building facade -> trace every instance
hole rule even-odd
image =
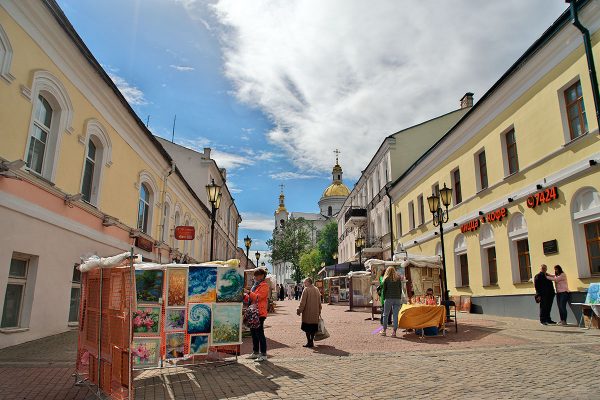
[[[107,256],[128,251],[132,248],[146,260],[161,262],[184,260],[207,261],[209,252],[210,211],[200,193],[192,188],[177,164],[139,119],[109,77],[84,44],[54,0],[35,1],[3,1],[0,6],[0,104],[11,106],[0,107],[0,227],[4,233],[0,248],[0,348],[62,332],[78,324],[80,277],[76,267],[82,258],[92,255]],[[190,241],[178,241],[173,238],[174,227],[186,224],[196,227],[196,237]],[[234,224],[220,223],[229,236],[236,235],[239,218],[233,217]]]
[[[425,200],[425,217],[414,222],[414,205],[445,184],[453,189],[448,222],[443,225],[447,277],[450,295],[471,295],[474,311],[499,315],[537,318],[537,306],[533,300],[534,289],[532,279],[542,264],[547,264],[551,273],[554,265],[562,265],[575,301],[581,301],[588,283],[600,280],[600,140],[585,52],[580,33],[572,24],[567,11],[553,24],[450,131],[393,183],[390,192],[394,202],[394,228],[401,247],[410,253],[430,255],[441,254],[440,238]],[[580,11],[580,19],[596,39],[600,33],[600,1],[587,1]],[[596,40],[593,53],[600,54],[600,46]]]

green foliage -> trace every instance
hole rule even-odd
[[[325,262],[325,265],[330,265],[334,264],[333,253],[337,252],[338,246],[338,229],[337,222],[332,221],[327,224],[319,234],[318,238],[317,247],[321,260]]]
[[[305,219],[301,218],[296,219],[292,218],[283,227],[273,231],[273,237],[266,242],[271,251],[271,258],[274,263],[286,262],[291,264],[293,269],[292,278],[299,283],[303,276],[300,266],[300,255],[305,252],[310,245],[310,236],[308,223]]]
[[[321,268],[321,264],[322,260],[317,247],[303,253],[300,258],[300,269],[305,277],[309,276],[314,277]]]

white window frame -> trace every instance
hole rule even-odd
[[[81,296],[81,273],[80,276],[79,281],[71,280],[71,290],[74,289],[79,289],[79,296],[78,305],[77,320],[75,321],[70,321],[70,310],[69,308],[68,325],[71,326],[78,326],[79,324],[79,311]],[[78,264],[75,264],[74,268],[77,268]],[[70,298],[70,302],[72,300],[71,296]]]
[[[495,239],[493,230],[489,224],[483,224],[480,231],[479,235],[480,249],[481,258],[482,276],[482,282],[483,286],[490,286],[489,264],[488,260],[487,249],[494,247],[496,247]],[[497,257],[496,259],[496,266],[497,264]]]
[[[467,263],[468,261],[467,246],[467,242],[466,238],[464,234],[460,234],[455,238],[454,245],[454,251],[455,283],[455,287],[469,287],[470,285],[464,286],[462,280],[462,276],[460,260],[460,256],[467,255]]]
[[[600,191],[592,187],[584,187],[577,191],[573,196],[571,200],[571,204],[572,226],[574,234],[578,278],[590,278],[597,275],[591,275],[591,267],[589,260],[585,232],[585,225],[600,220]],[[588,196],[585,204],[581,204],[584,196]]]
[[[476,188],[478,192],[488,189],[490,186],[489,168],[487,168],[487,154],[485,152],[485,148],[480,148],[474,155],[475,176],[476,180]],[[486,162],[486,173],[488,182],[487,183],[487,187],[485,188],[482,187],[481,174],[481,168],[479,158],[482,153],[485,153]]]
[[[457,203],[457,193],[455,189],[455,172],[459,171],[458,172],[460,176],[460,169],[461,168],[457,167],[453,169],[452,169],[450,173],[451,183],[452,192],[452,196],[453,206],[457,206],[463,203],[464,199],[464,195],[462,185],[462,177],[461,175],[460,186],[461,201]]]
[[[422,226],[425,222],[425,215],[424,202],[424,198],[423,194],[420,194],[417,199],[417,203],[418,211],[417,209],[419,220],[419,226]]]
[[[508,222],[507,229],[509,241],[511,267],[513,283],[517,284],[528,283],[521,281],[518,257],[517,241],[528,239],[528,231],[526,219],[523,214],[518,212],[513,214]],[[523,219],[524,225],[519,228],[513,227],[515,220],[522,217]],[[531,275],[533,278],[533,263],[531,263],[531,245],[530,247],[530,268],[532,268]]]
[[[557,90],[561,120],[563,129],[564,143],[568,144],[573,141],[577,140],[588,135],[590,128],[589,124],[589,120],[587,121],[588,125],[588,132],[585,132],[581,135],[576,138],[571,139],[571,135],[566,105],[565,94],[566,90],[578,81],[582,83],[580,75],[576,75],[565,84]],[[582,88],[582,93],[585,100],[585,96],[584,90],[585,88],[583,84],[581,84]],[[586,120],[588,115],[588,111],[586,109]]]
[[[91,139],[96,147],[96,160],[93,175],[91,197],[89,203],[95,206],[99,206],[100,197],[102,186],[104,169],[112,166],[112,144],[106,129],[98,120],[93,118],[86,121],[84,135],[78,135],[79,142],[84,146],[83,165],[80,183],[80,188],[83,188],[83,182],[85,171],[85,163],[87,158],[88,148],[88,143]]]
[[[413,201],[409,201],[408,205],[409,223],[409,230],[411,231],[415,229],[416,228],[415,221],[414,207],[414,203]]]
[[[7,84],[11,84],[15,78],[10,72],[12,62],[13,52],[12,46],[10,42],[9,38],[1,24],[0,26],[0,76]]]
[[[27,261],[27,269],[25,285],[22,296],[19,313],[19,326],[7,328],[0,328],[0,333],[9,333],[25,331],[29,329],[29,325],[35,288],[38,262],[39,258],[36,256],[17,252],[13,252],[11,258],[11,259],[17,259]],[[4,308],[5,294],[4,295],[0,300],[0,313],[2,313]],[[5,293],[6,285],[14,278],[9,278],[6,283],[2,282],[4,293]],[[2,316],[0,314],[0,321]]]
[[[521,164],[519,160],[518,148],[517,137],[517,132],[513,123],[508,128],[504,129],[500,134],[501,147],[503,164],[504,176],[505,179],[511,176],[520,172],[521,168]],[[507,148],[506,136],[512,129],[515,133],[515,141],[517,148],[517,160],[518,166],[517,171],[511,173],[509,168]]]
[[[402,213],[400,212],[399,211],[396,215],[396,224],[397,230],[396,228],[397,238],[399,238],[403,236],[402,217]]]
[[[17,329],[22,327],[22,313],[24,306],[27,287],[27,280],[29,273],[29,258],[16,255],[11,256],[11,264],[13,260],[25,261],[25,273],[24,277],[16,277],[10,275],[10,266],[9,269],[9,273],[6,284],[6,290],[9,285],[18,286],[22,286],[21,297],[19,304],[17,325],[13,326],[1,327],[1,329]],[[3,305],[4,308],[4,302]]]

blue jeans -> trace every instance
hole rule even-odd
[[[557,293],[556,297],[558,309],[559,310],[560,320],[566,322],[567,318],[567,304],[569,300],[570,294],[569,292],[560,292],[562,293]]]
[[[388,323],[388,316],[392,311],[393,322],[393,326],[394,332],[398,327],[398,318],[401,305],[401,299],[391,298],[386,298],[384,304],[383,322],[383,326],[384,330],[387,329]]]

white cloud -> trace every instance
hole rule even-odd
[[[194,71],[195,69],[194,67],[178,65],[175,65],[171,64],[170,67],[178,71],[186,72],[190,71]]]
[[[284,171],[286,172],[281,172],[273,173],[269,175],[271,179],[278,180],[290,180],[307,179],[318,178],[319,176],[311,174],[305,174],[296,172],[288,171]]]
[[[203,137],[198,137],[194,139],[176,139],[176,142],[181,145],[202,153],[205,147],[211,147],[211,158],[215,160],[219,168],[226,168],[227,170],[234,169],[240,169],[247,165],[254,165],[256,160],[245,154],[238,154],[221,150],[216,148],[215,144],[208,139]],[[245,152],[243,148],[241,152]]]
[[[129,104],[134,105],[143,105],[147,104],[144,94],[140,89],[130,84],[123,78],[117,75],[111,71],[107,71],[107,73],[112,80],[128,102]]]
[[[267,215],[258,213],[250,212],[241,212],[242,220],[240,225],[240,229],[256,230],[263,231],[272,232],[274,228],[274,220],[272,216]]]
[[[541,0],[499,0],[473,3],[469,0],[412,2],[373,2],[342,0],[324,2],[319,0],[243,2],[232,0],[221,0],[211,6],[221,26],[225,74],[233,82],[237,98],[264,111],[276,125],[267,135],[270,141],[283,149],[298,168],[304,172],[329,171],[333,160],[332,150],[338,146],[342,151],[341,162],[350,179],[358,176],[385,136],[414,124],[458,108],[458,100],[467,91],[475,92],[477,100],[558,16],[566,7],[565,2]],[[206,16],[206,5],[202,1],[183,0],[189,13]]]

